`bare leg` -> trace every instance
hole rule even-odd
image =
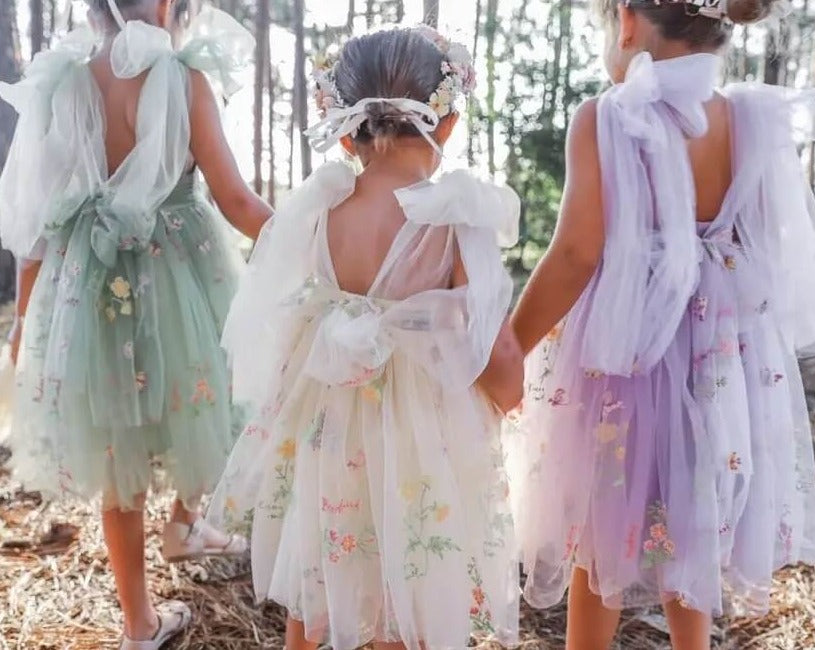
[[[148,591],[145,562],[145,535],[143,514],[144,494],[136,499],[137,510],[126,511],[116,508],[103,510],[102,517],[103,529],[111,567],[114,574],[118,596],[124,619],[124,632],[127,637],[134,640],[144,640],[152,638],[158,628],[158,618]]]
[[[684,607],[676,599],[664,604],[664,608],[670,629],[673,650],[710,650],[711,618],[707,615],[695,610]]]
[[[290,617],[287,618],[286,629],[285,650],[318,650],[319,644],[306,641],[305,628],[303,623]]]
[[[608,650],[614,638],[620,619],[620,611],[608,609],[604,606],[600,597],[593,593],[589,587],[589,577],[586,571],[578,568],[574,571],[569,593],[567,633],[567,650]]]
[[[176,499],[174,502],[171,513],[171,521],[185,524],[190,526],[202,517],[197,505],[200,499],[196,499],[186,505],[194,506],[194,510],[188,510],[183,501]],[[214,546],[225,546],[229,541],[229,535],[219,531],[212,530],[207,532],[206,537],[207,544]]]

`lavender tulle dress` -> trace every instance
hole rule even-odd
[[[527,574],[526,597],[534,606],[552,606],[563,597],[575,565],[588,570],[591,587],[610,608],[660,603],[668,596],[705,613],[719,614],[728,605],[747,615],[767,610],[773,570],[789,563],[815,561],[815,500],[812,438],[795,351],[815,340],[815,236],[812,223],[812,194],[804,179],[791,132],[792,102],[775,89],[741,85],[725,91],[731,109],[734,178],[719,216],[710,224],[696,223],[693,180],[685,138],[702,135],[708,127],[702,104],[712,97],[718,74],[718,57],[699,54],[656,63],[645,53],[632,63],[626,82],[604,94],[597,109],[607,240],[602,265],[569,316],[538,348],[530,359],[522,431],[513,442],[519,531]]]

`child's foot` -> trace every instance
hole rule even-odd
[[[168,601],[157,607],[157,617],[158,623],[156,631],[151,638],[143,640],[130,639],[125,635],[118,650],[158,650],[169,640],[187,628],[191,621],[191,612],[187,605],[178,601]]]
[[[198,516],[196,520],[191,524],[180,521],[170,521],[165,524],[163,536],[162,554],[167,562],[178,562],[198,559],[210,556],[242,556],[248,551],[248,542],[244,537],[235,534],[229,535],[218,530],[209,525],[202,517]]]

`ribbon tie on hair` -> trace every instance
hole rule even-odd
[[[624,130],[630,136],[648,143],[649,147],[664,146],[668,140],[665,120],[660,118],[664,108],[673,123],[688,137],[699,137],[705,134],[708,128],[708,122],[703,103],[711,99],[719,72],[719,59],[714,55],[702,54],[655,62],[649,53],[643,52],[636,56],[629,65],[625,82],[610,91],[613,103],[617,107]],[[678,75],[676,69],[680,66],[687,69]]]
[[[436,152],[441,155],[441,150],[438,144],[431,136],[439,125],[440,119],[438,114],[427,104],[408,98],[368,98],[360,100],[353,107],[332,109],[328,111],[326,118],[305,132],[315,150],[323,154],[347,135],[354,135],[368,119],[367,107],[374,104],[386,103],[402,112],[405,120],[415,127]]]

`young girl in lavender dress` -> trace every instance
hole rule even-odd
[[[710,619],[729,603],[736,613],[759,615],[767,611],[773,571],[789,563],[815,561],[815,502],[812,439],[795,351],[815,340],[815,240],[811,197],[792,138],[792,104],[772,88],[739,86],[716,92],[721,52],[735,22],[753,22],[774,11],[775,0],[734,0],[727,4],[604,0],[603,12],[608,28],[607,64],[616,87],[579,108],[572,125],[568,148],[568,178],[557,234],[519,303],[513,322],[523,348],[531,352],[519,466],[519,527],[526,572],[525,597],[536,607],[554,606],[570,584],[568,649],[604,649],[611,645],[622,606],[664,604],[675,649],[709,648]]]
[[[233,74],[252,52],[252,38],[227,15],[207,9],[194,21],[187,46],[177,51],[172,47],[186,13],[185,5],[163,0],[93,0],[90,18],[103,34],[100,42],[90,30],[73,32],[52,51],[37,56],[20,85],[0,87],[0,95],[21,113],[15,140],[0,185],[0,237],[22,262],[13,348],[19,350],[15,417],[11,437],[14,469],[26,485],[58,495],[103,496],[103,528],[124,617],[124,650],[156,649],[189,622],[189,609],[177,602],[154,609],[145,577],[143,503],[158,459],[177,492],[177,500],[164,534],[164,557],[173,561],[204,555],[243,553],[246,542],[208,527],[197,513],[197,500],[215,486],[234,439],[227,362],[219,347],[220,332],[236,285],[241,259],[223,224],[204,197],[193,170],[200,167],[219,206],[231,223],[254,239],[272,211],[242,181],[220,126],[218,102],[203,73],[210,73],[220,90],[235,91]]]
[[[519,592],[517,559],[496,407],[513,408],[521,398],[523,361],[506,319],[513,285],[502,264],[499,243],[510,244],[517,236],[519,201],[512,191],[479,182],[463,171],[430,182],[458,116],[451,102],[472,88],[475,78],[468,52],[428,29],[399,29],[353,39],[345,46],[337,63],[318,74],[319,102],[327,117],[312,134],[320,151],[340,141],[365,169],[358,177],[346,163],[329,163],[314,174],[262,234],[228,320],[224,340],[233,360],[235,394],[255,401],[259,409],[236,446],[208,514],[215,525],[250,533],[254,586],[258,600],[273,600],[288,608],[287,650],[315,649],[326,641],[336,650],[352,650],[374,641],[375,648],[465,648],[472,632],[512,643],[517,637]]]

